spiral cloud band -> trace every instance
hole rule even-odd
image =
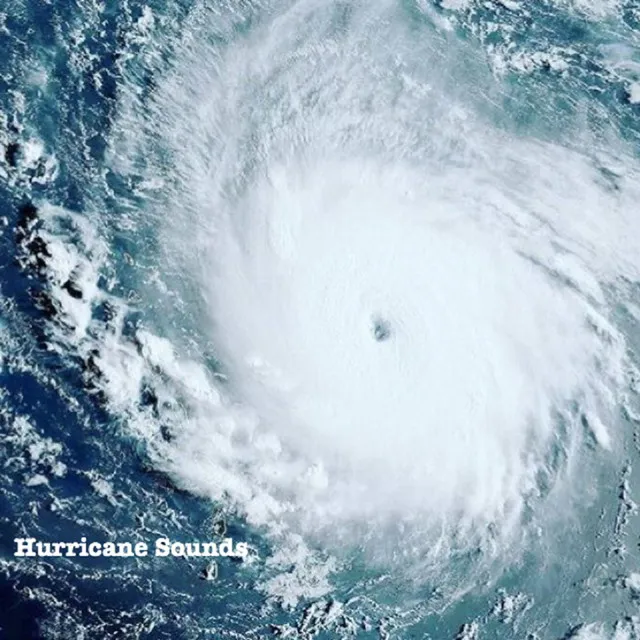
[[[330,529],[325,539],[359,545],[358,530],[410,521],[417,548],[437,559],[439,549],[468,549],[518,533],[527,519],[543,520],[550,505],[570,508],[573,493],[583,490],[572,479],[587,444],[605,458],[617,449],[615,404],[624,385],[625,344],[611,317],[610,299],[625,276],[636,274],[633,170],[620,168],[613,157],[588,157],[582,153],[500,129],[486,113],[488,77],[460,43],[447,42],[459,55],[441,59],[436,38],[449,38],[445,29],[431,40],[417,38],[385,3],[351,9],[357,16],[339,16],[339,8],[304,1],[221,50],[208,29],[221,21],[203,12],[190,27],[193,35],[147,106],[152,117],[142,121],[134,97],[123,130],[129,132],[146,121],[143,140],[123,140],[128,156],[145,155],[149,176],[145,186],[159,223],[159,245],[185,291],[197,291],[197,324],[214,346],[223,373],[214,385],[222,404],[204,410],[195,399],[192,417],[166,448],[167,466],[190,487],[213,497],[229,496],[251,522],[315,537]],[[156,192],[167,157],[171,158],[173,176]],[[464,89],[452,82],[449,73],[461,77],[460,60],[468,65]],[[350,29],[335,29],[340,19],[349,21]]]

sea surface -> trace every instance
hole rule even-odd
[[[0,10],[0,639],[235,639],[630,640],[640,637],[640,372],[640,2],[636,0],[152,0],[1,0]],[[216,578],[208,558],[15,558],[15,537],[67,542],[88,541],[247,541],[247,558],[218,558]]]

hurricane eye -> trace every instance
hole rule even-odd
[[[372,323],[372,332],[373,336],[376,341],[381,342],[388,340],[391,336],[391,328],[390,323],[386,320],[382,318],[378,317],[374,317]]]

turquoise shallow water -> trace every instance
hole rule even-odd
[[[637,496],[638,213],[638,146],[640,130],[640,6],[623,0],[537,2],[452,0],[390,3],[232,2],[52,2],[21,0],[0,8],[0,154],[1,278],[2,592],[0,636],[10,638],[540,638],[640,638]],[[162,534],[183,541],[219,539],[223,520],[230,535],[251,545],[249,560],[220,559],[218,579],[209,582],[203,559],[13,558],[13,538],[24,533],[45,540],[152,540]]]

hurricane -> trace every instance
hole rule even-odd
[[[0,14],[0,27],[12,53],[2,65],[2,256],[2,409],[5,449],[3,541],[4,586],[20,616],[0,625],[8,637],[261,638],[612,639],[640,637],[637,508],[640,218],[638,25],[640,10],[633,2],[428,0],[413,2],[295,1],[53,3],[41,16],[33,0],[13,1],[14,9]],[[247,554],[213,568],[197,558],[123,559],[111,565],[76,558],[44,561],[13,557],[10,540],[33,530],[50,540],[175,538],[192,547],[229,534],[246,542]],[[24,33],[38,34],[31,49],[24,46]]]

